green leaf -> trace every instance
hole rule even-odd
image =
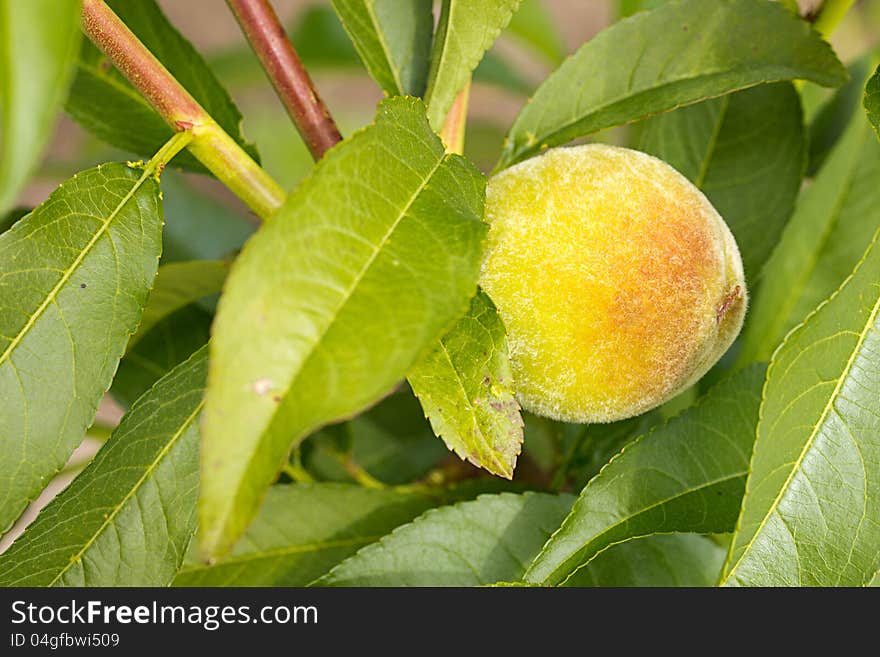
[[[541,54],[550,62],[559,65],[565,57],[567,49],[553,18],[544,6],[541,0],[522,0],[519,9],[513,14],[507,29],[508,33],[512,35]]]
[[[788,332],[822,301],[838,288],[862,256],[880,222],[880,146],[863,114],[856,113],[847,132],[837,144],[813,183],[800,195],[795,211],[763,271],[761,287],[757,290],[741,341],[742,345],[738,358],[740,364],[767,360]]]
[[[864,100],[864,107],[878,137],[880,137],[880,66],[878,66],[873,75],[866,86]]]
[[[799,96],[790,83],[779,83],[760,86],[675,110],[649,120],[643,132],[640,149],[663,159],[687,177],[704,192],[732,230],[740,250],[748,280],[754,281],[771,252],[794,208],[804,168],[806,144]]]
[[[170,263],[160,267],[148,303],[143,312],[139,326],[129,343],[129,349],[162,320],[178,310],[207,296],[219,293],[229,271],[230,264],[225,261],[191,261]]]
[[[566,582],[566,586],[593,587],[710,587],[715,585],[724,560],[725,550],[710,539],[696,534],[655,534],[614,545],[600,553]]]
[[[848,82],[836,90],[826,101],[819,104],[809,122],[808,132],[809,154],[807,175],[813,177],[823,164],[838,141],[845,132],[863,96],[865,84],[870,75],[871,55],[864,55],[847,67],[850,78]],[[815,91],[815,86],[811,85]]]
[[[331,0],[336,11],[370,74],[389,96],[407,95],[420,96],[424,91],[428,69],[428,62],[433,24],[432,0],[412,0],[402,3],[397,0]]]
[[[292,446],[322,425],[360,411],[386,394],[464,311],[476,288],[486,227],[482,222],[485,178],[462,156],[448,155],[426,121],[422,102],[414,98],[393,98],[381,103],[376,123],[348,139],[325,156],[274,217],[251,238],[232,267],[215,321],[203,437],[203,473],[200,512],[201,549],[204,556],[220,556],[245,528]]]
[[[0,119],[0,217],[12,208],[34,167],[39,163],[42,152],[54,128],[57,113],[67,91],[80,38],[79,20],[80,0],[0,0]]]
[[[466,84],[475,68],[508,23],[519,4],[520,0],[444,0],[431,54],[431,66],[425,98],[428,108],[428,119],[434,129],[439,130],[457,95]]]
[[[101,55],[91,43],[84,42],[69,95],[64,108],[78,124],[103,141],[128,153],[142,155],[153,152],[172,135],[172,130],[139,93],[114,69],[108,68]],[[182,152],[174,159],[174,166],[202,173],[208,171],[188,152]],[[132,131],[131,126],[138,126]]]
[[[173,135],[173,131],[140,94],[121,74],[110,66],[108,61],[91,43],[85,42],[79,57],[76,74],[66,106],[68,113],[92,134],[112,145],[129,152],[144,156],[151,155]],[[199,53],[170,23],[154,0],[106,0],[110,7],[220,126],[256,160],[258,156],[254,148],[244,137],[241,130],[241,115],[228,94]],[[207,171],[190,153],[184,151],[174,161],[174,165],[201,172]]]
[[[523,439],[523,422],[515,395],[513,378],[510,368],[505,328],[491,301],[485,293],[481,292],[472,300],[470,310],[440,341],[437,347],[418,363],[409,373],[408,380],[420,402],[435,432],[459,457],[500,476],[511,480]]]
[[[330,7],[316,5],[305,8],[288,32],[306,69],[318,73],[336,71],[359,73],[364,71],[364,65],[335,12]],[[232,88],[252,86],[265,83],[265,73],[250,48],[241,46],[212,55],[208,61],[216,74]],[[535,86],[506,60],[489,51],[474,72],[474,80],[499,87],[517,94],[530,94]],[[276,142],[262,144],[258,134],[265,129],[258,117],[252,117],[250,109],[245,107],[250,131],[259,147],[265,167],[271,162],[266,146],[276,146]],[[433,20],[431,18],[425,39],[417,45],[423,68],[419,78],[419,95],[424,91]],[[384,71],[386,79],[390,79],[382,53],[380,73]],[[311,163],[312,159],[303,145],[304,161]],[[344,129],[345,115],[335,117]],[[289,123],[289,117],[282,112],[284,120]],[[382,49],[380,45],[372,51],[377,53]],[[406,6],[403,10],[410,11],[412,7]]]
[[[197,260],[215,260],[226,259],[235,254],[255,229],[254,224],[245,217],[230,209],[229,205],[196,189],[184,180],[182,174],[166,169],[162,176],[163,197],[165,211],[162,262]]]
[[[160,321],[135,344],[129,346],[119,365],[110,390],[113,399],[124,407],[128,407],[160,379],[208,342],[213,315],[197,305],[189,305],[177,311]]]
[[[571,507],[572,497],[568,495],[557,496],[537,493],[484,495],[475,500],[428,511],[411,523],[398,528],[389,535],[370,545],[337,566],[315,584],[323,586],[475,586],[518,580],[528,564]]]
[[[201,407],[207,365],[205,349],[167,375],[135,404],[87,468],[41,512],[36,520],[0,559],[0,586],[166,586],[171,582],[182,561],[195,527],[196,497],[199,476],[197,420]]]
[[[54,191],[44,203],[0,236],[0,400],[0,531],[5,531],[23,509],[61,468],[88,428],[131,334],[137,325],[156,272],[161,245],[162,214],[159,187],[153,176],[120,164],[107,164],[77,174]]]
[[[338,450],[348,451],[353,461],[378,480],[389,485],[405,484],[423,476],[448,453],[442,442],[437,439],[415,396],[404,385],[403,390],[389,396],[367,411],[346,422],[326,427],[309,438],[303,446],[303,461],[310,471],[320,478],[341,481],[351,481],[350,476],[339,461]]]
[[[297,52],[307,70],[326,68],[354,68],[360,65],[359,57],[338,16],[330,6],[311,5],[304,8],[297,18],[296,22],[289,31],[291,42],[295,45]],[[427,73],[427,58],[429,50],[430,37],[426,35],[424,44],[410,44],[421,52],[422,62],[411,61],[408,79],[413,79],[413,66],[417,69],[421,66],[421,73],[416,72],[415,79],[420,79],[423,86]],[[396,20],[415,20],[415,25],[407,27],[424,27],[414,13],[410,6],[401,7],[401,13],[407,16],[392,17]],[[405,63],[408,57],[414,57],[402,51],[400,62]],[[431,33],[431,24],[427,28],[427,34]]]
[[[746,492],[723,583],[730,585],[763,586],[859,586],[867,584],[877,571],[880,558],[880,382],[880,249],[876,238],[844,286],[786,338],[770,364]]]
[[[585,487],[569,515],[529,568],[524,577],[525,582],[553,585],[561,584],[580,567],[610,545],[629,539],[660,532],[721,532],[733,530],[738,513],[757,421],[764,367],[756,365],[720,383],[696,405],[628,445]]]
[[[639,13],[608,28],[583,46],[543,83],[512,125],[499,167],[508,166],[545,149],[603,129],[764,82],[803,78],[828,86],[844,84],[847,74],[829,46],[804,22],[777,4],[760,0],[673,0],[651,11]]]
[[[397,527],[410,521],[432,505],[426,497],[343,484],[325,483],[310,485],[277,485],[270,488],[263,507],[231,554],[210,566],[199,562],[193,549],[174,582],[174,586],[305,586],[363,547],[377,540]]]

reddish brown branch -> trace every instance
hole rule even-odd
[[[320,159],[326,151],[341,140],[341,135],[327,108],[316,91],[314,85],[287,36],[276,14],[268,0],[226,0],[252,48],[259,59],[277,93],[315,160]]]
[[[127,27],[102,0],[84,0],[82,11],[82,24],[84,33],[102,50],[125,77],[132,81],[144,97],[171,126],[179,129],[178,122],[184,124],[204,121],[208,116],[194,98],[187,92],[158,60],[140,42]]]

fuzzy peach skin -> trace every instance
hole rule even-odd
[[[488,181],[486,212],[490,227],[488,248],[480,283],[495,303],[506,326],[516,387],[522,407],[539,415],[577,423],[609,422],[635,416],[659,405],[694,383],[723,355],[740,330],[748,301],[740,254],[731,231],[704,195],[688,180],[663,161],[635,150],[597,144],[555,149],[503,171]]]

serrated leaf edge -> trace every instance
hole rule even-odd
[[[638,444],[648,439],[656,432],[664,428],[679,416],[673,416],[652,427],[646,432],[624,445],[588,482],[576,498],[573,506],[577,504],[583,494],[594,482],[603,477],[604,472],[609,468],[629,450],[634,448]],[[566,516],[558,529],[552,534],[523,575],[524,579],[543,555],[547,547],[566,525],[569,516]],[[744,476],[748,476],[748,469],[737,475],[721,478],[695,488],[690,489],[683,494],[689,495],[700,490]],[[643,513],[684,495],[676,495],[653,504],[641,510],[636,514],[628,516],[626,520],[637,517]],[[584,567],[606,548],[605,547],[576,568],[560,582],[560,586],[567,581],[579,570]],[[694,402],[693,406],[697,406],[710,395],[714,386]],[[600,536],[623,523],[617,522],[592,538],[590,542]],[[654,534],[662,534],[668,532],[650,532],[652,533],[633,536],[613,544]]]
[[[136,181],[131,190],[114,210],[114,214],[120,212],[123,206],[134,196],[135,190],[139,189],[145,180],[152,178],[155,180],[155,174],[153,172],[145,170],[141,177]],[[28,506],[36,500],[42,492],[42,489],[31,495],[25,496],[22,508],[22,514],[26,510]],[[50,481],[60,472],[64,469],[65,465],[63,462],[62,464],[50,471],[46,475]],[[109,390],[115,377],[116,370],[118,370],[119,362],[117,362],[116,368],[107,384],[102,392],[102,396]],[[6,527],[0,527],[0,536],[6,533],[18,520],[18,516]],[[135,168],[123,163],[115,163],[105,163],[97,165],[98,166],[93,168],[99,171],[106,166],[114,164],[119,164],[126,166],[130,169]],[[66,274],[68,280],[84,258],[84,255],[77,263],[66,272]],[[128,332],[128,340],[136,333],[140,318],[139,316],[132,330]],[[0,357],[0,366],[11,352],[9,348]],[[161,187],[159,187],[157,198],[161,207],[162,198],[161,197]],[[148,287],[148,294],[155,284],[155,275]],[[48,305],[48,301],[46,306],[42,306],[34,312],[41,314]],[[60,289],[61,282],[52,290],[56,295]],[[100,230],[109,229],[109,223],[113,221],[110,219]],[[79,171],[65,182],[71,181],[79,176]],[[29,322],[28,331],[36,321],[35,320]],[[86,246],[90,249],[94,244],[93,240]],[[160,217],[160,223],[164,228],[164,218]],[[157,259],[157,264],[161,257],[161,243],[160,245],[160,253]],[[18,337],[19,341],[24,338],[21,332]],[[89,425],[83,427],[83,433],[87,430]],[[39,208],[35,208],[28,213],[29,214]],[[8,494],[4,499],[8,500]],[[141,307],[141,314],[143,311],[143,307]]]
[[[306,359],[279,395],[284,399],[294,385],[306,362],[314,353],[336,320],[339,313],[349,301],[353,292],[408,212],[412,205],[426,188],[435,175],[445,163],[453,159],[461,159],[469,163],[467,159],[457,154],[443,153],[438,159],[437,164],[426,174],[425,179],[411,196],[399,213],[397,218],[375,246],[373,253],[344,293],[340,302],[329,316],[333,317],[317,338]],[[420,98],[409,96],[397,96],[380,102],[377,114],[373,121],[327,151],[324,156],[289,196],[278,212],[282,211],[308,189],[320,172],[339,157],[339,149],[358,140],[378,124],[383,107],[389,104],[401,104],[406,103],[418,105],[424,111],[426,107]],[[210,553],[214,553],[222,541],[221,537],[226,534],[230,515],[237,499],[237,494],[222,515],[222,521],[212,534]],[[458,316],[451,319],[447,327],[437,336],[437,341],[452,327],[466,310],[469,299],[462,302],[462,309]],[[248,455],[245,471],[249,471],[259,446],[258,444]],[[435,347],[436,340],[428,343],[417,357],[415,362]],[[270,427],[277,414],[272,413],[259,437],[261,438]],[[211,389],[211,380],[215,375],[209,367],[208,380],[208,389]],[[234,272],[230,271],[223,286],[225,290]],[[430,137],[442,145],[439,137],[431,130]],[[319,427],[308,427],[305,434]],[[222,294],[218,311],[222,308],[223,297]],[[376,403],[382,399],[385,395],[380,395]],[[265,497],[265,491],[259,498]]]
[[[517,460],[522,451],[523,435],[521,430],[515,450],[509,464],[500,458],[490,441],[486,438],[485,433],[476,417],[476,410],[468,397],[467,391],[443,339],[437,343],[450,367],[455,374],[455,379],[467,402],[467,409],[474,418],[473,424],[479,441],[484,447],[486,453],[490,455],[491,461],[487,463],[473,458],[463,451],[454,441],[448,440],[445,434],[452,431],[434,431],[454,453],[461,459],[479,468],[483,468],[492,474],[512,480]],[[511,395],[513,403],[517,405],[517,412],[521,412],[521,406],[509,389],[503,392]],[[520,413],[517,428],[523,430],[524,424]],[[431,422],[430,413],[424,412],[425,418]],[[433,430],[433,422],[431,424]]]
[[[171,436],[166,444],[156,456],[129,492],[114,506],[101,525],[83,546],[56,575],[47,586],[53,586],[70,568],[81,560],[83,556],[115,518],[177,443],[180,437],[191,427],[198,417],[204,405],[203,398],[193,411],[181,425],[179,429]]]
[[[180,430],[175,433],[144,474],[113,510],[109,513],[100,527],[76,555],[72,556],[68,562],[46,587],[51,587],[76,563],[80,560],[87,550],[100,535],[140,486],[164,458],[183,433],[191,426],[204,404],[204,399],[198,405],[193,414],[182,423]],[[165,376],[155,382],[135,401],[127,412],[126,416],[140,407],[157,386],[164,382]],[[173,369],[182,368],[193,360],[199,349]],[[23,533],[17,540],[26,538],[27,534]],[[15,586],[14,580],[7,586]],[[113,439],[113,435],[108,441]]]
[[[817,434],[817,428],[823,423],[831,409],[840,391],[842,383],[847,377],[867,334],[880,313],[880,294],[874,305],[858,341],[837,382],[821,415],[804,447],[768,511],[763,517],[748,543],[742,549],[741,555],[734,564],[732,560],[737,537],[742,527],[743,512],[749,495],[749,486],[757,441],[757,428],[761,426],[764,416],[764,409],[771,373],[778,363],[776,357],[794,335],[804,328],[806,324],[826,306],[834,300],[857,274],[866,260],[870,252],[880,244],[880,229],[878,229],[869,245],[852,271],[834,292],[805,317],[803,321],[789,331],[779,346],[775,349],[766,373],[756,430],[756,436],[749,467],[749,475],[747,479],[740,512],[727,557],[722,568],[719,586],[725,585],[751,548],[767,521],[783,498],[793,477],[799,469],[804,457],[812,446]]]
[[[530,491],[519,494],[510,492],[480,494],[474,499],[458,502],[454,504],[435,507],[427,510],[408,523],[400,525],[374,542],[361,548],[355,553],[333,567],[328,572],[309,583],[307,587],[324,586],[323,580],[328,580],[350,560],[358,558],[364,551],[374,548],[383,547],[399,533],[405,531],[414,526],[424,523],[439,513],[447,513],[451,510],[479,504],[484,498],[503,499],[517,498],[524,499],[536,496],[547,496],[555,498],[561,497],[556,494]],[[569,495],[574,503],[576,498]]]
[[[349,539],[343,539],[312,542],[294,545],[261,552],[259,554],[251,553],[239,555],[232,555],[220,559],[213,563],[206,563],[199,561],[183,565],[177,572],[178,575],[200,572],[232,564],[237,564],[293,554],[311,552],[337,547],[344,547],[361,543],[365,543],[364,547],[385,535],[376,535],[374,536],[362,536]],[[301,490],[310,489],[335,489],[339,491],[349,491],[358,486],[336,482],[320,482],[319,484],[309,483],[296,484],[295,486]],[[417,495],[399,494],[399,501],[417,498]]]

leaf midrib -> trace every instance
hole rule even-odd
[[[388,64],[388,68],[397,87],[397,93],[402,96],[406,93],[404,88],[394,61],[391,55],[390,49],[386,41],[385,36],[374,9],[373,0],[363,0],[364,5],[383,53]]]
[[[528,139],[522,139],[530,133],[526,132],[510,142],[511,147],[510,156],[502,159],[501,166],[506,167],[523,160],[525,156],[536,151],[535,144],[547,142],[571,130],[591,117],[631,101],[638,101],[641,96],[667,88],[705,78],[706,82],[729,75],[736,75],[753,69],[734,68],[721,70],[710,74],[678,78],[662,84],[646,88],[633,94],[618,96],[592,109],[587,113],[567,122],[559,128],[530,143]],[[708,100],[716,98],[764,84],[790,79],[785,77],[766,77],[761,79],[730,88],[723,91],[704,95],[694,99],[684,100],[669,107],[634,117],[625,121],[627,124]],[[588,134],[593,134],[609,126],[594,128]],[[514,128],[518,129],[518,118],[511,130],[511,134]]]
[[[208,260],[195,260],[164,265],[159,268],[149,300],[143,311],[140,323],[129,341],[126,349],[128,354],[145,335],[163,320],[178,310],[203,298],[221,291],[223,282],[230,266],[226,261]],[[214,279],[209,279],[210,285],[206,285],[204,273],[207,266],[213,269],[214,265],[224,269],[224,277],[219,286],[213,285]],[[182,272],[190,278],[191,286],[185,286],[173,280],[177,272]],[[173,282],[166,286],[163,281],[162,273]]]
[[[109,75],[98,67],[92,64],[87,63],[81,59],[77,61],[77,67],[83,71],[92,75],[97,79],[107,84],[128,97],[146,110],[151,112],[159,116],[137,91],[132,87],[126,83],[112,75]]]
[[[713,157],[717,148],[718,141],[722,127],[726,118],[730,103],[730,94],[721,97],[721,108],[717,117],[717,121],[706,147],[706,151],[695,180],[694,181],[695,186],[702,190],[704,186],[706,177]]]
[[[483,446],[486,452],[490,457],[493,464],[499,469],[501,474],[506,477],[513,476],[510,468],[503,462],[499,458],[492,446],[485,437],[481,424],[474,408],[470,400],[462,378],[452,359],[444,340],[440,339],[440,346],[447,361],[454,374],[454,377],[463,395],[468,414],[472,416],[477,432],[479,441]]]
[[[742,549],[736,562],[732,563],[721,582],[719,586],[723,586],[729,581],[745,558],[750,552],[769,519],[777,510],[780,503],[787,492],[795,475],[800,469],[806,455],[811,449],[820,430],[824,426],[828,416],[841,391],[845,381],[849,380],[849,375],[856,360],[861,353],[861,349],[868,334],[874,326],[880,311],[880,294],[875,302],[849,358],[842,371],[833,390],[796,461],[792,465],[791,469],[779,492],[764,515],[750,539]],[[743,498],[743,509],[745,509],[747,490]],[[768,370],[767,379],[769,380],[770,374]],[[843,290],[843,285],[838,291]],[[876,248],[876,241],[873,248]]]
[[[382,236],[365,263],[341,296],[338,304],[329,315],[325,326],[318,336],[298,370],[293,376],[283,394],[285,397],[296,384],[300,374],[314,354],[321,346],[323,341],[337,320],[339,315],[347,304],[381,252],[385,249],[391,237],[408,214],[413,205],[430,183],[437,172],[447,160],[446,155],[440,155],[437,162],[407,201],[388,229]]]
[[[102,223],[96,232],[67,269],[63,271],[61,278],[49,292],[44,300],[33,313],[29,316],[28,320],[9,344],[7,348],[0,357],[0,366],[5,362],[35,324],[44,311],[56,298],[61,289],[69,280],[73,274],[94,247],[97,242],[109,229],[110,225],[126,204],[131,200],[151,174],[150,170],[145,170],[141,176],[114,209]]]
[[[430,109],[437,84],[437,80],[440,79],[440,72],[443,70],[450,39],[449,34],[451,28],[452,16],[456,4],[456,0],[448,0],[449,11],[445,12],[447,20],[443,26],[443,39],[436,60],[437,64],[431,68],[433,75],[429,78],[427,90],[425,94],[425,103]],[[441,33],[439,25],[436,33]],[[443,12],[441,12],[441,19],[443,16]]]
[[[182,567],[178,572],[179,575],[215,570],[225,566],[234,565],[256,561],[279,558],[295,554],[314,552],[318,552],[339,547],[348,547],[360,544],[368,544],[379,540],[383,535],[363,536],[344,539],[330,540],[290,545],[284,547],[238,555],[234,555],[210,565],[206,564],[194,564]]]
[[[335,323],[342,309],[346,306],[354,292],[403,219],[408,215],[409,211],[447,159],[446,154],[440,154],[436,163],[401,209],[398,215],[375,247],[372,253],[342,295],[336,307],[328,316],[328,320],[290,380],[282,394],[285,398],[296,384],[299,376],[318,349]],[[253,445],[242,472],[247,473],[252,470],[252,465],[267,433],[271,430],[277,411],[269,417],[258,439]],[[218,536],[224,535],[230,519],[238,505],[238,500],[243,491],[240,487],[232,499],[231,503],[226,506],[227,511],[223,515],[222,529],[218,530]]]
[[[193,423],[204,406],[204,396],[194,409],[159,452],[150,464],[145,468],[144,473],[107,516],[104,521],[83,546],[56,575],[47,586],[54,586],[65,573],[74,565],[80,562],[83,556],[131,499],[164,459],[183,434]]]
[[[626,516],[595,534],[574,553],[568,557],[542,580],[541,584],[546,584],[550,578],[573,559],[579,557],[577,553],[593,544],[602,536],[622,525],[658,507],[686,496],[701,492],[708,488],[740,478],[746,475],[748,471],[743,471],[713,480],[682,491],[672,496],[665,498],[640,509],[635,513]],[[567,580],[602,551],[598,551],[582,564],[576,568],[563,579],[562,583]]]

